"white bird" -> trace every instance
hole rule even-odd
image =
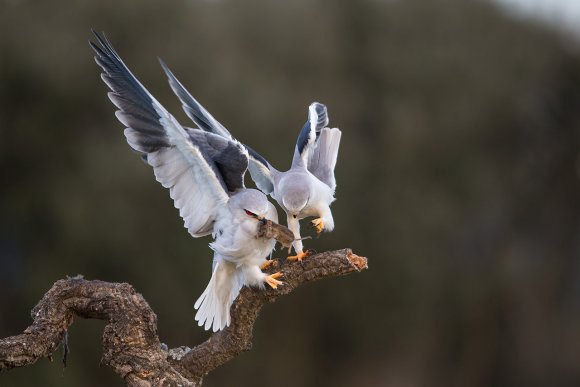
[[[134,150],[142,154],[145,161],[153,168],[157,181],[170,190],[170,195],[184,220],[185,226],[194,238],[212,234],[214,241],[210,246],[214,252],[212,275],[208,285],[195,304],[197,311],[195,318],[206,329],[221,330],[230,324],[230,307],[244,285],[262,287],[267,284],[273,288],[283,284],[278,279],[282,273],[267,275],[261,271],[260,267],[274,248],[275,239],[258,238],[259,222],[267,220],[277,221],[277,212],[264,193],[254,189],[245,189],[243,180],[248,164],[248,153],[240,143],[202,130],[182,127],[177,121],[145,88],[131,73],[105,37],[94,33],[100,45],[89,42],[96,53],[95,60],[104,71],[101,77],[111,90],[107,95],[119,109],[116,113],[117,118],[126,126],[124,133],[129,144]]]
[[[303,251],[303,245],[301,240],[299,220],[312,216],[316,217],[311,223],[318,233],[334,230],[334,222],[330,206],[334,199],[336,184],[334,175],[341,135],[339,128],[326,128],[329,122],[326,106],[315,101],[309,107],[308,120],[299,134],[290,170],[284,172],[278,171],[263,157],[246,145],[250,158],[249,171],[258,188],[266,194],[270,194],[286,212],[288,226],[295,236],[293,246],[297,255],[288,258],[292,260],[301,260],[309,254]],[[180,100],[184,110],[200,129],[217,134],[232,141],[237,141],[226,128],[217,121],[185,88],[161,60],[162,66],[168,77],[171,88]]]

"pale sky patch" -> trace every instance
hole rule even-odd
[[[564,31],[573,33],[580,38],[580,0],[493,0],[518,16],[532,18],[547,22],[553,26]]]

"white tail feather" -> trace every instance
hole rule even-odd
[[[318,139],[315,147],[309,159],[308,168],[315,176],[334,190],[336,185],[334,174],[334,170],[336,165],[337,159],[341,136],[341,131],[337,128],[323,128]]]
[[[222,261],[218,261],[215,266],[210,281],[201,296],[199,297],[194,306],[197,311],[195,318],[199,326],[204,325],[205,331],[212,327],[214,332],[221,330],[230,325],[230,307],[237,296],[242,286],[238,272],[233,264]]]
[[[340,141],[341,135],[341,131],[337,128],[330,129],[324,128],[321,134],[320,143],[320,160],[321,164],[328,166],[330,170],[334,171],[336,165]]]

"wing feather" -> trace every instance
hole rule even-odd
[[[199,144],[195,143],[182,126],[162,106],[131,73],[106,38],[94,32],[99,44],[89,42],[96,53],[95,60],[104,71],[101,77],[111,90],[108,97],[120,109],[115,115],[126,126],[125,135],[130,146],[135,150],[144,154],[146,162],[153,167],[156,179],[165,187],[170,189],[170,195],[179,211],[190,234],[195,237],[210,234],[219,208],[228,201],[227,187],[215,163]]]
[[[272,193],[274,188],[274,176],[278,171],[263,157],[247,145],[243,144],[233,137],[231,133],[208,112],[189,92],[175,76],[164,62],[160,58],[160,63],[168,79],[170,86],[182,104],[183,109],[190,119],[202,130],[216,134],[232,141],[244,147],[249,158],[249,162],[248,169],[253,180],[258,188],[266,194]]]
[[[249,162],[248,169],[252,178],[258,188],[267,195],[272,193],[274,190],[274,175],[279,172],[270,165],[268,161],[263,157],[251,148],[247,146],[245,146],[249,154]]]
[[[220,173],[229,192],[233,192],[241,188],[245,188],[244,183],[244,178],[245,172],[248,168],[248,153],[245,147],[241,143],[228,139],[216,134],[197,129],[186,128],[189,136],[196,143],[211,157]]]
[[[234,139],[230,132],[209,113],[185,88],[177,78],[173,74],[165,63],[160,58],[159,61],[168,78],[170,86],[182,103],[182,107],[186,114],[200,129],[217,134],[228,139],[232,140]]]

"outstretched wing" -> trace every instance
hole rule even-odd
[[[341,131],[337,128],[323,128],[320,133],[309,156],[307,167],[310,172],[334,191],[336,186],[334,171],[336,165],[341,135]]]
[[[124,132],[130,147],[143,154],[147,163],[153,167],[156,179],[165,187],[169,188],[171,197],[190,234],[196,238],[211,233],[218,209],[228,201],[227,187],[215,163],[195,136],[191,136],[162,106],[131,73],[106,38],[94,32],[99,44],[90,43],[96,54],[95,59],[98,65],[104,70],[101,77],[111,90],[108,95],[111,100],[119,109],[116,113],[117,118],[127,127]]]
[[[160,59],[160,63],[168,78],[169,83],[173,91],[182,103],[183,109],[188,116],[199,128],[208,132],[214,133],[242,145],[247,150],[249,157],[249,163],[248,170],[257,187],[266,194],[272,193],[274,188],[273,175],[278,171],[270,165],[267,160],[250,147],[237,141],[225,127],[220,123],[194,98],[174,75],[164,62]]]
[[[329,120],[326,106],[318,102],[313,102],[309,107],[308,119],[307,121],[301,130],[297,140],[292,165],[296,165],[302,163],[306,165],[314,147],[316,141],[320,133],[321,129],[328,125]]]

